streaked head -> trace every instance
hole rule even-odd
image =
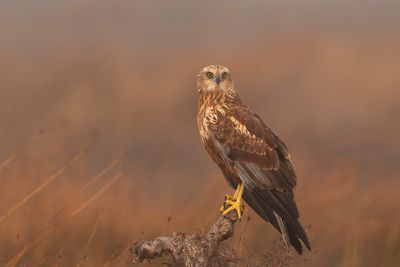
[[[211,65],[202,69],[199,73],[197,77],[197,83],[196,81],[197,88],[199,93],[210,91],[218,90],[227,91],[234,90],[233,85],[233,80],[231,75],[226,67],[218,65]]]

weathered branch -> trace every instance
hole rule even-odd
[[[229,214],[218,219],[217,221],[205,235],[196,234],[174,233],[170,236],[162,236],[150,241],[143,241],[137,242],[132,246],[130,250],[133,257],[132,263],[138,263],[144,260],[151,260],[160,257],[170,255],[177,266],[196,267],[216,266],[213,261],[217,260],[219,252],[218,250],[220,246],[221,242],[233,236],[234,230],[234,225],[238,219],[236,212],[230,212]]]

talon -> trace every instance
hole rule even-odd
[[[220,208],[220,212],[223,213],[225,209],[224,205],[225,207],[225,204],[223,204]]]
[[[227,195],[225,195],[225,199],[224,197],[225,202],[229,200],[235,200],[236,199],[235,196]]]
[[[240,184],[236,190],[234,196],[226,195],[225,198],[225,202],[220,209],[221,213],[225,216],[232,211],[235,210],[237,214],[239,220],[240,220],[243,214],[244,206],[241,201],[243,192],[244,190],[244,185]]]
[[[235,200],[235,197],[230,195],[225,195],[224,199],[224,203],[220,208],[220,209],[221,214],[224,210],[225,212],[226,206],[226,205]]]
[[[241,219],[243,212],[243,205],[239,202],[235,202],[231,203],[226,203],[230,205],[228,208],[222,211],[222,214],[225,216],[232,211],[235,210],[237,214],[239,220]]]

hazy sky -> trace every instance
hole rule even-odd
[[[355,35],[362,34],[376,35],[386,31],[400,33],[400,2],[395,0],[375,1],[317,1],[313,0],[257,1],[161,1],[56,1],[0,1],[0,46],[10,45],[24,48],[33,48],[38,49],[54,45],[58,42],[107,42],[107,39],[121,39],[142,46],[151,46],[158,47],[157,43],[170,41],[179,46],[189,45],[193,42],[231,41],[276,33],[299,32],[316,32],[334,34],[351,33]]]

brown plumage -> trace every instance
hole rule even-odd
[[[198,75],[196,83],[199,95],[198,125],[202,141],[207,151],[219,167],[230,185],[235,188],[243,182],[244,186],[243,198],[264,220],[268,221],[281,233],[286,244],[291,244],[300,255],[303,250],[300,240],[310,249],[310,245],[305,232],[298,220],[299,214],[294,198],[293,190],[297,180],[293,165],[290,159],[290,155],[284,143],[272,132],[255,112],[242,103],[234,87],[233,78],[226,67],[212,65],[204,68]]]

